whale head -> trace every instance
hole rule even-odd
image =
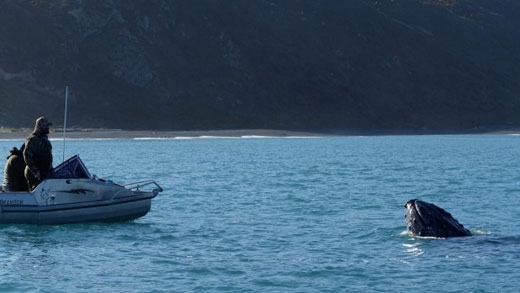
[[[442,238],[453,237],[470,236],[472,233],[461,224],[449,213],[443,209],[433,204],[416,199],[412,199],[405,203],[406,214],[405,215],[405,220],[407,225],[407,229],[411,235],[426,237],[437,237]]]

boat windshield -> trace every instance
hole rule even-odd
[[[92,178],[88,170],[78,155],[74,155],[56,167],[54,168],[52,176],[49,178]]]

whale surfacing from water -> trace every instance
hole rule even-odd
[[[432,237],[436,237],[443,238],[452,237],[471,236],[471,232],[461,224],[449,213],[443,209],[433,204],[416,199],[413,199],[406,202],[405,206],[406,210],[405,219],[407,225],[407,229],[413,236]]]

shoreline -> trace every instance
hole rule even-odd
[[[218,130],[198,130],[176,131],[133,130],[109,129],[74,129],[66,131],[66,138],[75,139],[142,139],[146,138],[157,139],[190,138],[216,138],[265,137],[321,137],[344,136],[380,136],[403,135],[461,135],[494,134],[520,134],[520,129],[507,129],[463,131],[426,131],[404,130],[323,130],[316,131],[314,130],[303,131],[289,130],[265,129],[240,129]],[[0,129],[0,139],[5,140],[24,140],[32,131],[32,129]],[[60,139],[64,137],[61,129],[56,129],[49,134],[49,139]]]
[[[332,136],[323,133],[302,131],[291,131],[281,130],[259,129],[215,130],[200,130],[178,131],[131,130],[108,129],[84,129],[80,130],[68,130],[65,135],[67,139],[142,139],[146,138],[157,139],[192,138],[224,138],[228,137],[232,138],[249,137],[307,137]],[[11,140],[24,139],[33,131],[28,129],[23,130],[12,130],[4,131],[0,130],[0,140]],[[49,139],[63,139],[63,134],[62,130],[58,129],[49,133]]]

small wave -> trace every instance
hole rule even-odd
[[[148,140],[152,141],[157,140],[170,140],[177,139],[174,137],[136,137],[132,139],[135,140]]]
[[[254,138],[252,139],[259,138],[276,138],[276,136],[269,136],[253,135],[244,135],[240,137],[243,138]]]
[[[66,141],[106,141],[119,140],[118,138],[66,138]],[[53,141],[63,141],[63,138],[51,138],[48,140]]]
[[[184,136],[164,137],[137,137],[133,139],[136,140],[185,140],[214,139],[238,139],[243,137],[231,136],[214,136],[204,135],[202,136]]]
[[[491,235],[491,232],[489,231],[484,230],[480,229],[475,229],[477,230],[470,230],[470,232],[474,235]]]
[[[157,140],[189,140],[210,139],[300,139],[321,138],[317,136],[266,136],[254,135],[232,136],[211,136],[205,135],[203,136],[186,136],[164,137],[137,137],[132,139],[137,140],[152,140],[150,141]]]
[[[420,248],[420,244],[419,243],[415,243],[409,244],[410,243],[406,243],[402,245],[405,249],[405,252],[414,256],[419,256],[423,254],[424,254],[424,250]]]
[[[249,139],[269,139],[273,138],[278,139],[282,138],[283,139],[300,139],[319,138],[323,138],[319,136],[270,136],[252,135],[242,135],[244,136],[240,136],[240,138]]]
[[[419,236],[413,235],[407,230],[400,232],[399,236],[405,236],[410,238],[411,239],[416,239],[433,240],[438,240],[447,239],[442,237],[426,236]]]
[[[196,138],[205,139],[225,139],[236,138],[238,137],[226,136],[200,136]]]

